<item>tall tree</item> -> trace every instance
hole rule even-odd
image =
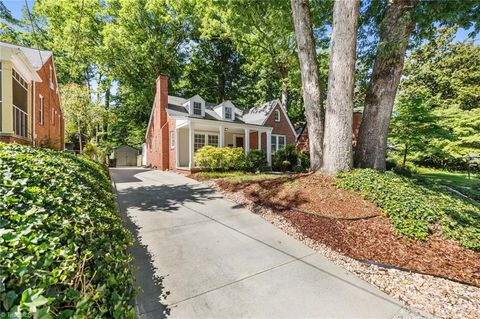
[[[417,153],[413,147],[408,159],[420,164],[442,166],[447,163],[460,163],[466,155],[480,153],[480,46],[472,41],[464,41],[460,42],[455,39],[457,28],[439,28],[432,37],[410,53],[406,61],[395,109],[395,115],[392,119],[391,141],[398,142],[398,137],[401,131],[405,129],[407,135],[410,133],[422,143],[422,151]],[[407,120],[419,118],[427,110],[432,113],[435,118],[435,123],[450,133],[432,137],[431,130],[411,129],[416,123],[409,124]],[[398,114],[402,115],[403,122],[396,120]]]
[[[348,171],[351,169],[353,160],[352,155],[352,123],[353,119],[355,72],[357,28],[358,26],[359,0],[336,0],[334,4],[332,38],[330,48],[330,62],[328,78],[327,101],[325,120],[325,128],[323,162],[322,171],[328,174],[334,174],[340,171]]]
[[[293,36],[293,26],[291,22],[288,2],[273,0],[237,0],[215,1],[204,0],[197,3],[198,10],[203,12],[202,25],[202,35],[207,38],[219,35],[231,39],[239,51],[251,61],[252,70],[268,67],[274,77],[268,80],[279,82],[280,92],[277,92],[277,98],[279,94],[283,104],[288,107],[290,98],[289,75],[295,64],[295,56],[294,45],[291,40]]]
[[[419,0],[389,0],[385,16],[380,24],[380,40],[371,77],[365,99],[365,106],[357,144],[355,152],[355,164],[360,167],[384,170],[387,147],[387,136],[396,93],[402,73],[405,55],[410,35],[414,27],[412,19],[412,13]]]
[[[302,93],[309,137],[309,149],[310,153],[311,169],[314,171],[320,170],[322,164],[323,148],[324,122],[324,109],[322,104],[320,84],[320,78],[312,26],[309,3],[308,0],[291,0],[291,6],[294,23],[300,69],[302,81]]]
[[[395,113],[392,119],[392,124],[390,128],[390,140],[400,146],[402,155],[402,166],[405,167],[408,156],[411,152],[417,151],[423,151],[432,146],[432,140],[439,138],[449,138],[449,131],[438,125],[439,117],[435,115],[432,109],[433,99],[424,90],[417,88],[413,88],[410,90],[403,91],[397,98],[395,108]]]

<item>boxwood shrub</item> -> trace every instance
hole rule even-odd
[[[369,169],[360,169],[347,173],[338,174],[337,186],[349,190],[357,191],[366,199],[372,201],[382,208],[390,218],[396,230],[400,234],[425,241],[431,233],[438,233],[445,237],[454,239],[467,248],[480,252],[480,207],[457,196],[449,193],[434,185],[422,184],[412,178],[398,175],[392,172],[381,172]]]
[[[130,233],[123,227],[115,205],[110,182],[104,168],[89,159],[51,150],[0,143],[0,313],[9,318],[53,318],[131,318],[135,315],[130,302],[134,294],[132,274],[129,264],[130,256],[124,251],[131,243]]]
[[[240,170],[244,169],[246,161],[243,148],[218,147],[210,146],[204,146],[196,151],[194,158],[195,164],[198,167],[209,170],[221,170],[225,171],[232,170]]]

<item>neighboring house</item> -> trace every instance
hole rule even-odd
[[[309,146],[308,129],[306,124],[300,128],[297,128],[297,140],[296,144],[298,150],[305,153],[309,153]],[[362,118],[362,112],[353,112],[352,134],[353,132],[352,138],[352,142],[353,146],[355,146],[358,138],[358,134]]]
[[[286,144],[290,143],[294,144],[296,139],[295,132],[285,109],[278,100],[271,101],[259,106],[244,111],[235,107],[231,101],[225,101],[219,104],[209,103],[197,95],[187,99],[168,95],[168,77],[161,75],[157,80],[155,97],[146,134],[146,164],[161,170],[194,170],[194,153],[200,148],[206,145],[211,145],[221,147],[243,147],[246,155],[250,149],[261,149],[266,152],[269,165],[271,165],[272,155],[275,151],[284,148]]]
[[[64,147],[64,122],[61,108],[53,55],[50,51],[41,50],[0,42],[0,131],[0,141],[7,142],[14,142],[27,145],[52,147],[61,151]]]

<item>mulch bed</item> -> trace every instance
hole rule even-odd
[[[216,181],[221,188],[230,191],[243,191],[244,195],[254,203],[272,208],[293,224],[302,233],[312,239],[320,242],[344,254],[357,259],[368,260],[395,267],[451,279],[480,287],[480,254],[460,246],[457,242],[433,235],[427,241],[413,240],[397,235],[388,217],[376,206],[354,194],[336,188],[333,179],[316,174],[242,183],[229,183],[225,181]]]
[[[219,186],[227,190],[234,191],[243,190],[246,196],[255,203],[271,208],[278,209],[289,208],[301,212],[326,217],[344,219],[350,219],[367,218],[381,215],[383,212],[372,203],[363,199],[356,195],[341,189],[336,188],[334,179],[318,174],[302,174],[289,177],[281,177],[281,178],[232,184],[225,181],[218,181]]]

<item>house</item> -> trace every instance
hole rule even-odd
[[[60,150],[64,149],[64,122],[61,108],[54,60],[52,52],[0,42],[0,105],[1,109],[0,132],[0,141],[9,143],[13,142],[28,145],[49,147]]]
[[[309,148],[308,129],[306,124],[301,127],[297,129],[297,138],[296,145],[298,150],[304,153],[309,153]],[[354,112],[353,115],[352,132],[353,130],[352,143],[355,147],[358,137],[358,135],[362,117],[362,112]]]
[[[200,148],[206,145],[211,145],[221,147],[242,147],[247,155],[250,149],[261,149],[266,152],[269,165],[272,161],[272,154],[289,143],[294,144],[296,139],[295,131],[285,109],[277,99],[246,110],[239,109],[230,101],[225,101],[219,104],[206,102],[202,97],[196,95],[187,99],[168,95],[168,76],[160,75],[156,83],[156,93],[146,134],[145,164],[161,170],[190,170],[195,169],[194,154]]]

